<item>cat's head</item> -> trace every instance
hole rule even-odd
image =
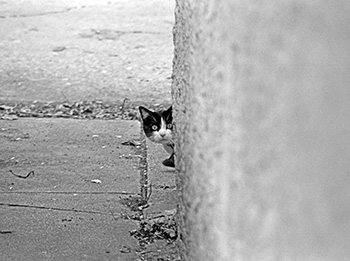
[[[173,141],[173,135],[172,131],[173,127],[172,118],[172,107],[171,107],[164,111],[156,112],[150,110],[144,107],[140,106],[139,109],[141,116],[144,131],[147,137],[154,142],[159,143],[168,143]]]

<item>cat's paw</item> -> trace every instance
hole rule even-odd
[[[171,167],[173,168],[175,167],[174,158],[172,157],[168,158],[170,159],[165,159],[162,163],[163,165],[167,167]]]

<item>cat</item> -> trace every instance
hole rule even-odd
[[[146,135],[151,141],[162,144],[164,148],[170,155],[170,157],[162,162],[164,166],[171,167],[175,167],[174,150],[173,129],[172,106],[170,106],[167,110],[158,112],[152,111],[142,106],[139,106],[139,109],[143,125],[143,129]]]

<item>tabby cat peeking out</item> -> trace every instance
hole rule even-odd
[[[170,155],[170,157],[162,162],[164,166],[171,167],[175,167],[174,158],[174,146],[173,135],[172,128],[173,130],[172,115],[172,106],[168,108],[168,109],[164,111],[156,112],[150,110],[144,107],[140,106],[139,109],[143,125],[143,129],[147,137],[153,142],[162,144],[164,148]]]

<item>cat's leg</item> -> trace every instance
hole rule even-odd
[[[164,143],[162,144],[164,148],[169,154],[173,154],[174,152],[174,144],[172,143]]]
[[[163,162],[162,162],[164,166],[171,167],[175,167],[175,163],[174,150],[174,143],[165,143],[163,144],[162,144],[165,150],[170,154],[171,154],[169,158],[164,160]]]

